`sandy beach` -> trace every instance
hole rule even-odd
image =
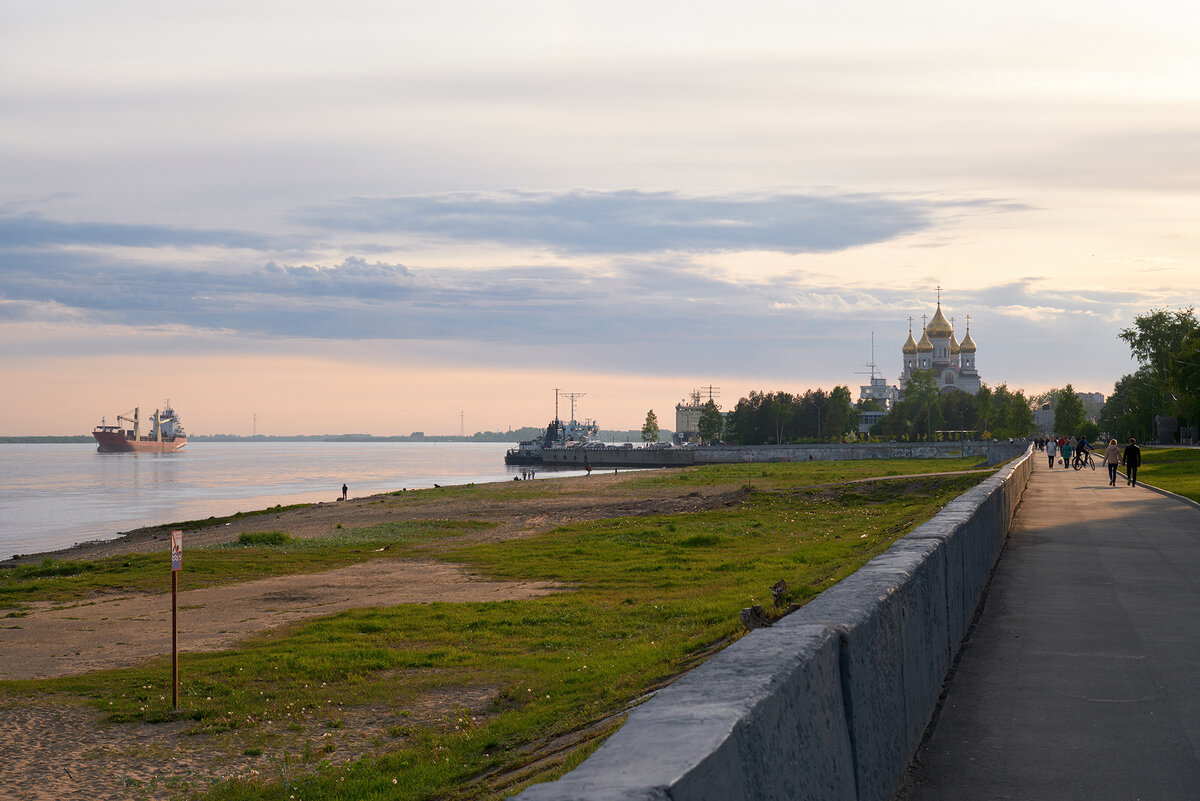
[[[59,698],[38,700],[19,698],[0,702],[0,764],[4,765],[3,797],[27,799],[80,798],[171,798],[183,781],[195,783],[231,776],[250,776],[269,770],[258,758],[238,753],[226,737],[188,734],[186,722],[153,725],[105,724],[94,709]],[[536,481],[537,498],[503,502],[458,491],[441,493],[436,489],[400,495],[378,495],[242,518],[187,532],[187,548],[233,541],[244,532],[279,530],[296,539],[328,536],[337,531],[408,520],[479,520],[496,524],[455,539],[456,543],[518,539],[577,521],[699,510],[738,502],[744,491],[729,486],[675,490],[637,486],[634,473]],[[409,603],[456,602],[525,598],[558,590],[552,584],[487,580],[458,565],[430,560],[383,559],[319,573],[254,580],[224,587],[181,591],[179,605],[193,613],[183,653],[233,648],[242,639],[287,624],[348,609]],[[39,602],[0,630],[0,679],[46,678],[130,665],[170,653],[170,594],[126,594],[67,604]],[[161,551],[167,560],[170,524],[132,531],[115,540],[7,561],[7,565],[54,559],[95,559],[127,553]],[[387,710],[356,710],[356,723],[336,732],[340,759],[367,752],[371,739],[389,724]],[[440,712],[439,699],[428,699],[425,711],[434,719]],[[489,688],[476,688],[477,702],[481,709],[491,697]]]

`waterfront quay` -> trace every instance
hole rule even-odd
[[[1200,799],[1200,580],[1200,504],[1140,486],[1130,487],[1123,476],[1110,488],[1105,471],[1052,469],[1035,453],[1034,469],[979,617],[965,641],[939,711],[909,773],[902,801],[939,801],[964,798],[1079,801]]]
[[[1026,449],[1028,442],[990,441],[956,441],[950,442],[786,444],[742,446],[734,445],[671,447],[584,447],[550,448],[542,451],[542,464],[580,468],[589,466],[595,469],[629,467],[647,468],[736,463],[822,461],[903,458],[943,458],[986,459],[989,464],[997,464],[1015,457]]]

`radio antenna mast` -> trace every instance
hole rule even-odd
[[[877,370],[874,351],[875,349],[875,343],[874,332],[872,329],[871,334],[871,362],[863,366],[871,367],[869,374],[873,382],[875,378]],[[866,371],[856,371],[855,374],[868,374]]]
[[[575,423],[575,403],[576,399],[584,396],[588,393],[576,392],[563,392],[562,395],[570,400],[571,408],[571,414],[570,421]],[[557,404],[556,409],[557,411]]]

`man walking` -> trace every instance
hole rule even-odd
[[[1127,485],[1132,486],[1136,486],[1136,476],[1137,470],[1140,465],[1140,449],[1136,443],[1136,439],[1131,437],[1128,444],[1124,450],[1123,461],[1126,468],[1127,480]]]

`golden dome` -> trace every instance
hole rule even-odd
[[[939,301],[935,315],[926,328],[926,333],[932,338],[946,338],[952,336],[953,332],[953,328],[942,312]]]
[[[910,328],[907,340],[902,347],[902,354],[915,354],[917,351],[917,345],[913,338],[912,333]]]
[[[917,352],[932,352],[934,349],[932,344],[929,338],[927,330],[924,331],[920,340],[917,345]]]
[[[960,346],[961,351],[963,352],[976,353],[976,345],[971,337],[970,332],[968,327],[966,334]]]
[[[949,349],[951,355],[954,355],[960,353],[960,345],[955,339],[952,334],[950,341]]]

